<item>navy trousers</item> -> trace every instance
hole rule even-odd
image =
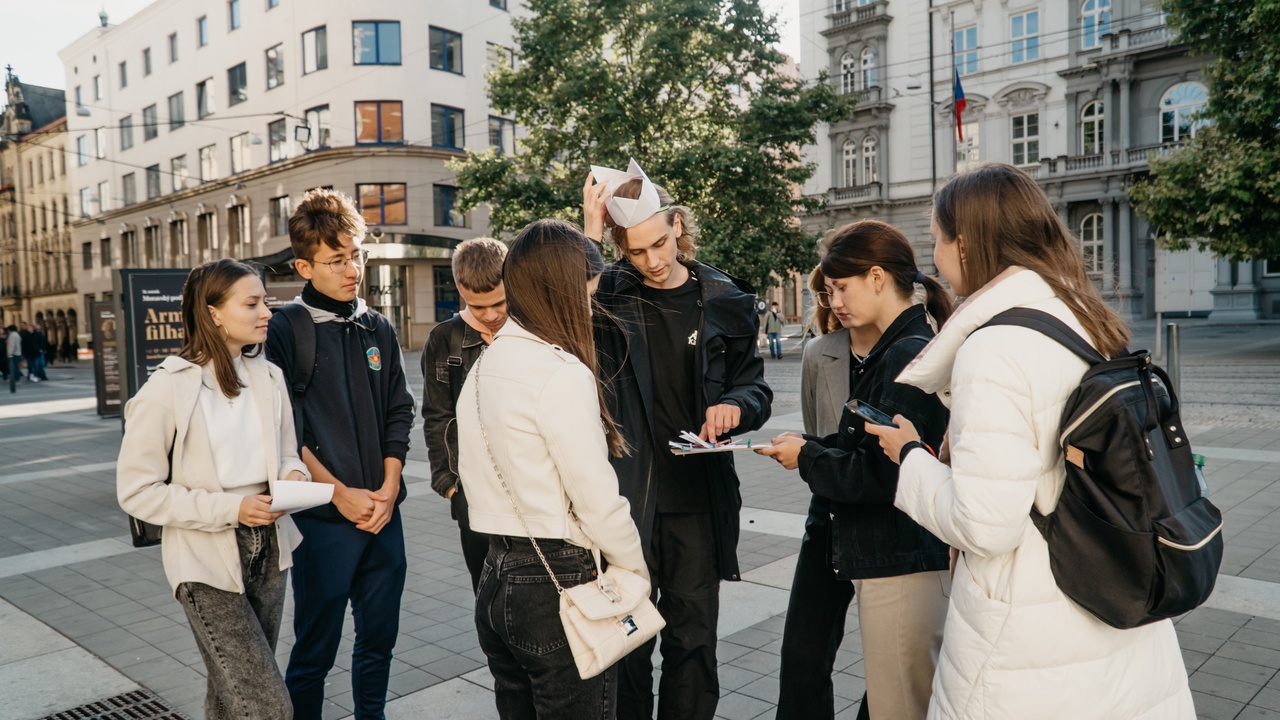
[[[352,690],[356,720],[383,720],[392,654],[398,635],[400,605],[406,577],[406,556],[401,515],[398,507],[385,527],[377,535],[357,529],[349,520],[327,521],[295,516],[295,522],[305,539],[293,554],[294,627],[295,639],[285,679],[292,700],[295,720],[321,720],[323,707],[325,678],[334,664],[341,637],[348,600],[354,617],[355,637],[351,667]]]

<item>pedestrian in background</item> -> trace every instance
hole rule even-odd
[[[797,575],[806,570],[822,574],[821,563],[856,590],[870,717],[923,720],[927,713],[949,596],[948,546],[893,506],[899,467],[882,454],[877,436],[867,433],[867,423],[846,406],[837,431],[824,437],[786,433],[758,453],[774,458],[787,469],[798,469],[816,496],[828,501],[832,518],[829,557],[802,557],[797,563]],[[852,399],[889,413],[913,418],[932,447],[940,447],[947,423],[948,411],[937,397],[893,380],[934,336],[929,320],[943,325],[952,311],[950,298],[939,282],[919,271],[910,242],[898,229],[873,219],[849,224],[836,232],[820,265],[826,290],[817,296],[851,332],[851,343],[844,355]],[[789,649],[808,647],[820,657],[801,663],[814,672],[819,661],[827,674],[843,635],[843,614],[837,605],[788,623],[792,636]],[[819,692],[827,684],[814,682],[804,717],[832,717],[834,709]],[[914,303],[917,285],[925,289],[924,304]],[[793,587],[795,602],[803,606],[807,599]],[[847,589],[842,597],[845,609],[854,592]],[[802,685],[815,677],[788,679]],[[859,344],[874,343],[859,354]],[[804,580],[801,589],[820,580]],[[790,695],[804,695],[791,686]]]
[[[33,332],[36,351],[36,374],[42,382],[48,380],[46,370],[47,365],[50,360],[52,350],[43,326],[33,325]]]
[[[783,330],[784,323],[779,311],[779,306],[778,302],[772,302],[770,309],[766,314],[764,321],[764,329],[768,342],[771,359],[782,359],[781,334]]]
[[[37,339],[34,330],[34,325],[23,322],[18,332],[21,339],[21,354],[26,366],[26,381],[30,383],[40,382],[41,380],[37,371],[36,359],[39,354]]]
[[[6,329],[6,354],[8,366],[8,380],[11,393],[16,393],[17,380],[21,375],[22,347],[22,340],[16,325],[9,325]]]
[[[603,390],[597,378],[591,303],[605,265],[596,245],[567,223],[547,220],[531,223],[513,239],[503,272],[510,316],[469,373],[457,403],[459,474],[467,488],[472,530],[489,535],[489,547],[475,607],[476,628],[492,674],[498,716],[503,719],[614,720],[617,698],[617,665],[589,679],[581,679],[559,616],[560,603],[549,566],[565,589],[595,580],[597,572],[591,549],[599,550],[606,563],[649,578],[639,535],[608,458],[624,453],[625,444],[603,401]]]
[[[1114,309],[1101,298],[1082,261],[1079,246],[1038,184],[1016,167],[993,163],[954,176],[934,195],[931,231],[935,240],[934,263],[957,293],[967,298],[925,351],[898,378],[898,382],[947,399],[952,412],[949,432],[950,466],[942,464],[920,444],[914,418],[896,416],[897,428],[868,426],[879,437],[887,458],[901,464],[895,505],[960,552],[930,717],[951,719],[1069,717],[1075,720],[1192,720],[1196,716],[1176,632],[1170,619],[1123,631],[1106,625],[1064,595],[1053,577],[1047,544],[1029,516],[1033,507],[1045,516],[1053,512],[1064,487],[1065,468],[1059,437],[1062,409],[1088,369],[1087,363],[1046,335],[1020,326],[981,327],[999,312],[1024,306],[1052,314],[1110,358],[1125,352],[1130,331]]]
[[[275,657],[291,551],[301,539],[290,517],[270,510],[270,487],[277,479],[308,480],[308,472],[297,454],[284,374],[260,355],[270,316],[258,270],[237,261],[223,258],[192,269],[182,292],[183,345],[178,355],[166,358],[125,407],[125,431],[117,464],[117,493],[120,506],[132,516],[163,527],[162,557],[165,573],[186,616],[206,666],[205,718],[291,719],[292,705]]]

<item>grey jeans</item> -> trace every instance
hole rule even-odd
[[[186,582],[177,587],[177,598],[184,609],[207,669],[206,719],[291,720],[292,705],[275,657],[286,583],[286,572],[279,569],[279,551],[275,525],[261,527],[238,526],[236,533],[245,593],[226,592],[202,583]]]

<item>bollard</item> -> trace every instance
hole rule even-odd
[[[1166,357],[1165,368],[1173,386],[1171,390],[1176,395],[1180,395],[1180,369],[1179,329],[1177,323],[1170,323],[1166,325],[1167,335],[1167,341],[1165,345],[1165,353]]]

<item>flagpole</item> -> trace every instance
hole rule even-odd
[[[953,150],[952,155],[952,174],[956,175],[958,168],[958,151],[957,126],[959,113],[956,108],[957,99],[955,86],[958,70],[956,63],[954,21],[954,10],[949,13],[950,27],[950,43],[952,64],[952,87],[953,105],[951,113],[951,142]]]

